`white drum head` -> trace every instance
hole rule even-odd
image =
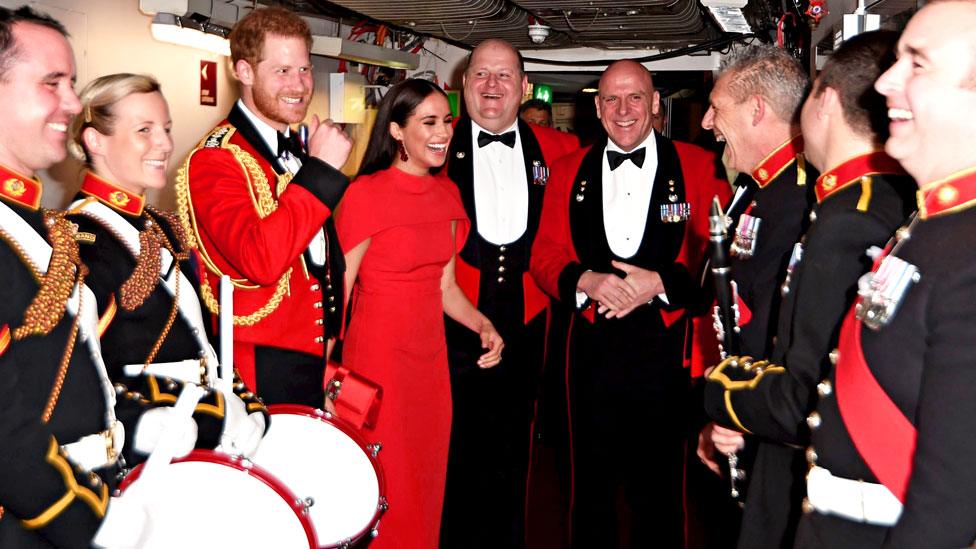
[[[380,480],[372,462],[360,444],[335,425],[320,417],[277,411],[272,408],[271,426],[252,460],[270,471],[300,498],[311,498],[315,501],[308,512],[319,543],[323,546],[334,546],[346,540],[356,540],[374,525],[380,500]]]
[[[142,485],[138,479],[125,489],[126,494],[140,492],[147,504],[150,520],[150,536],[141,549],[164,549],[199,547],[269,547],[293,549],[309,549],[310,541],[303,522],[281,487],[274,487],[275,481],[260,471],[247,469],[218,454],[210,454],[200,459],[198,451],[185,460],[173,463],[159,471],[158,482]]]

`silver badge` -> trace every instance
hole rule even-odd
[[[782,296],[785,296],[790,292],[790,288],[792,275],[802,259],[804,248],[802,241],[795,244],[790,257],[783,283],[780,288]]]
[[[909,288],[920,280],[921,275],[916,266],[893,255],[888,255],[881,262],[876,271],[864,275],[859,279],[858,286],[859,299],[855,309],[856,316],[868,327],[876,331],[889,324],[894,317]]]

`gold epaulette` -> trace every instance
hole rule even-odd
[[[742,424],[732,405],[731,394],[736,391],[749,390],[755,389],[763,377],[768,374],[777,374],[785,372],[785,367],[772,365],[767,360],[757,361],[748,356],[743,357],[733,356],[725,359],[708,374],[708,379],[721,384],[725,392],[724,397],[727,412],[729,417],[741,431],[751,434],[752,432]]]

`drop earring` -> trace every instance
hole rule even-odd
[[[397,140],[398,145],[399,157],[401,161],[405,162],[409,160],[409,156],[408,155],[405,147],[402,141]]]

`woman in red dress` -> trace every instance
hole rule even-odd
[[[457,189],[449,180],[429,173],[444,164],[453,129],[449,104],[443,90],[428,81],[412,79],[394,86],[382,100],[358,179],[348,189],[336,217],[339,237],[346,254],[346,292],[352,291],[351,320],[343,344],[344,365],[382,385],[385,396],[376,426],[364,434],[372,441],[383,443],[380,458],[385,471],[388,508],[373,547],[410,547],[433,549],[438,543],[451,422],[451,398],[443,317],[444,313],[479,334],[486,352],[479,358],[479,367],[492,367],[499,363],[503,342],[491,322],[468,301],[454,280],[455,254],[464,242],[469,226]]]

